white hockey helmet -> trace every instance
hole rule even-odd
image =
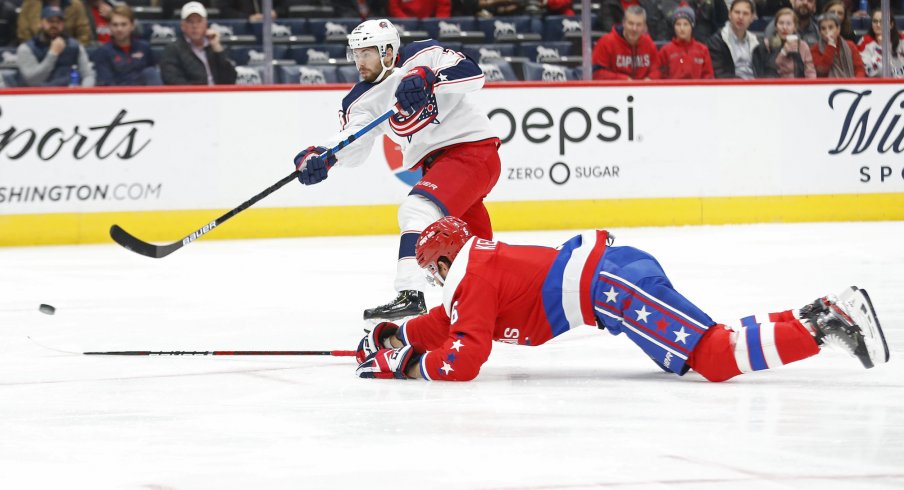
[[[394,60],[388,66],[382,62],[387,53],[387,46],[392,47],[394,56],[398,56],[401,43],[399,33],[395,26],[388,19],[375,19],[363,21],[348,36],[347,59],[354,62],[354,49],[369,47],[376,47],[380,55],[382,71],[374,83],[381,81],[389,70],[394,66]]]

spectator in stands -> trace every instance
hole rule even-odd
[[[87,0],[88,16],[92,31],[93,39],[99,44],[103,44],[109,42],[111,37],[109,24],[113,6],[106,0]]]
[[[663,46],[659,53],[662,78],[667,79],[713,79],[714,75],[709,51],[707,47],[693,38],[693,27],[695,20],[694,11],[687,5],[683,4],[676,9],[672,16],[673,27],[675,35],[671,42]]]
[[[798,19],[794,11],[786,8],[777,12],[774,19],[776,28],[774,34],[766,39],[754,51],[754,70],[758,78],[816,78],[816,73],[811,52],[808,44],[797,36]]]
[[[388,12],[390,17],[403,18],[448,18],[451,14],[451,0],[388,0]]]
[[[19,46],[17,50],[18,67],[24,86],[68,86],[77,81],[80,86],[94,86],[95,80],[94,73],[85,50],[74,38],[66,36],[64,32],[64,13],[59,7],[50,6],[43,8],[40,22],[41,28],[35,37]],[[76,75],[78,80],[72,80]],[[72,71],[77,70],[77,75]]]
[[[865,78],[864,66],[860,54],[855,44],[841,36],[841,21],[834,13],[825,13],[817,19],[821,37],[818,44],[811,46],[811,52],[818,77],[839,78]]]
[[[89,44],[92,40],[92,36],[90,24],[85,7],[81,0],[23,0],[17,23],[17,34],[19,41],[23,43],[30,40],[39,33],[42,27],[42,12],[44,7],[51,6],[57,7],[63,12],[64,28],[63,33],[68,37],[74,38],[84,46]]]
[[[695,19],[693,26],[693,37],[704,43],[713,33],[717,31],[727,18],[728,9],[723,0],[659,0],[660,8],[666,19],[672,19],[677,8],[682,4],[684,4],[693,11]],[[716,8],[720,3],[724,9],[724,20],[716,24],[715,15]]]
[[[867,77],[878,77],[882,76],[881,65],[883,59],[881,25],[882,13],[879,9],[872,13],[870,28],[858,45],[864,65]],[[896,25],[895,19],[891,17],[889,24],[889,37],[892,56],[887,58],[890,65],[892,78],[904,78],[904,43]]]
[[[751,79],[755,78],[753,63],[753,52],[759,43],[755,35],[747,31],[754,17],[754,5],[752,0],[733,0],[729,12],[729,20],[722,29],[707,40],[707,46],[711,56],[714,73],[716,78],[732,78]]]
[[[254,23],[261,22],[263,18],[262,4],[261,0],[212,0],[212,7],[216,7],[219,9],[221,18],[232,19],[242,18]],[[287,12],[286,0],[273,0],[271,14],[273,19],[286,16]]]
[[[816,0],[791,0],[792,9],[797,19],[797,23],[798,27],[796,35],[805,42],[808,46],[818,43],[820,36],[818,27],[814,19],[816,11]],[[775,22],[779,16],[777,11],[772,22],[765,28],[765,38],[769,39],[775,37],[776,26]]]
[[[208,28],[206,8],[198,2],[192,0],[183,6],[181,12],[181,28],[183,36],[167,46],[162,55],[160,65],[163,82],[168,85],[230,85],[235,84],[237,76],[235,68],[226,53],[218,32]]]
[[[161,85],[161,78],[156,65],[156,59],[149,43],[133,35],[135,27],[134,15],[131,9],[125,4],[120,4],[112,10],[110,22],[112,40],[95,51],[93,58],[97,75],[97,86],[108,86]]]
[[[838,17],[840,21],[840,33],[841,37],[850,41],[856,41],[856,35],[854,32],[851,20],[844,0],[829,0],[824,6],[822,10],[823,14],[831,13]],[[820,34],[822,35],[821,29]]]
[[[632,6],[642,7],[646,13],[646,19],[647,31],[651,38],[657,41],[666,41],[671,37],[665,15],[658,0],[603,0],[600,9],[600,27],[605,32],[610,32],[615,27],[623,24],[626,11]]]
[[[593,79],[598,80],[614,79],[625,80],[657,79],[661,78],[658,55],[655,44],[650,36],[646,32],[646,17],[644,9],[637,5],[631,5],[625,12],[622,25],[614,27],[610,32],[599,39],[594,48],[592,56],[593,72]]]

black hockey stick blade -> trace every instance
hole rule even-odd
[[[236,356],[325,356],[348,357],[355,355],[355,351],[349,350],[333,350],[317,351],[313,350],[299,351],[259,350],[249,350],[247,351],[113,351],[91,352],[84,352],[83,355],[127,356]]]
[[[145,242],[135,237],[119,226],[114,224],[110,229],[110,235],[113,240],[121,246],[138,254],[153,258],[160,258],[170,254],[182,246],[182,241],[167,245],[160,246]]]

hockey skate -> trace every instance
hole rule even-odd
[[[411,317],[425,314],[427,311],[423,292],[415,290],[406,290],[399,292],[398,296],[392,301],[384,305],[369,309],[364,310],[363,316],[364,320],[375,321],[397,321]]]
[[[865,368],[872,368],[875,364],[888,362],[890,356],[885,338],[871,302],[865,290],[853,286],[843,291],[837,298],[833,295],[818,299],[800,309],[800,318],[808,322],[815,330],[815,340],[820,345],[827,343],[837,345],[859,359]]]

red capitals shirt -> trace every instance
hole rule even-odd
[[[618,79],[642,79],[646,78],[657,79],[662,78],[659,66],[659,58],[655,44],[649,34],[643,33],[638,41],[637,46],[630,46],[622,34],[621,27],[617,26],[611,31],[599,39],[592,52],[593,79],[597,80]]]
[[[659,53],[662,75],[663,79],[714,79],[714,74],[709,49],[703,44],[693,39],[686,41],[681,41],[677,38],[673,38],[671,42],[663,46]]]
[[[475,378],[490,353],[493,341],[532,346],[541,345],[557,335],[581,325],[595,325],[590,290],[596,270],[606,246],[606,231],[598,230],[579,236],[581,245],[573,250],[568,246],[577,242],[573,239],[558,249],[539,246],[520,246],[473,238],[463,248],[450,269],[443,288],[443,305],[434,308],[427,314],[408,321],[400,327],[400,336],[418,352],[426,352],[419,361],[422,377],[431,380],[466,381]]]
[[[387,8],[390,17],[407,18],[448,18],[451,14],[451,0],[389,0]]]

